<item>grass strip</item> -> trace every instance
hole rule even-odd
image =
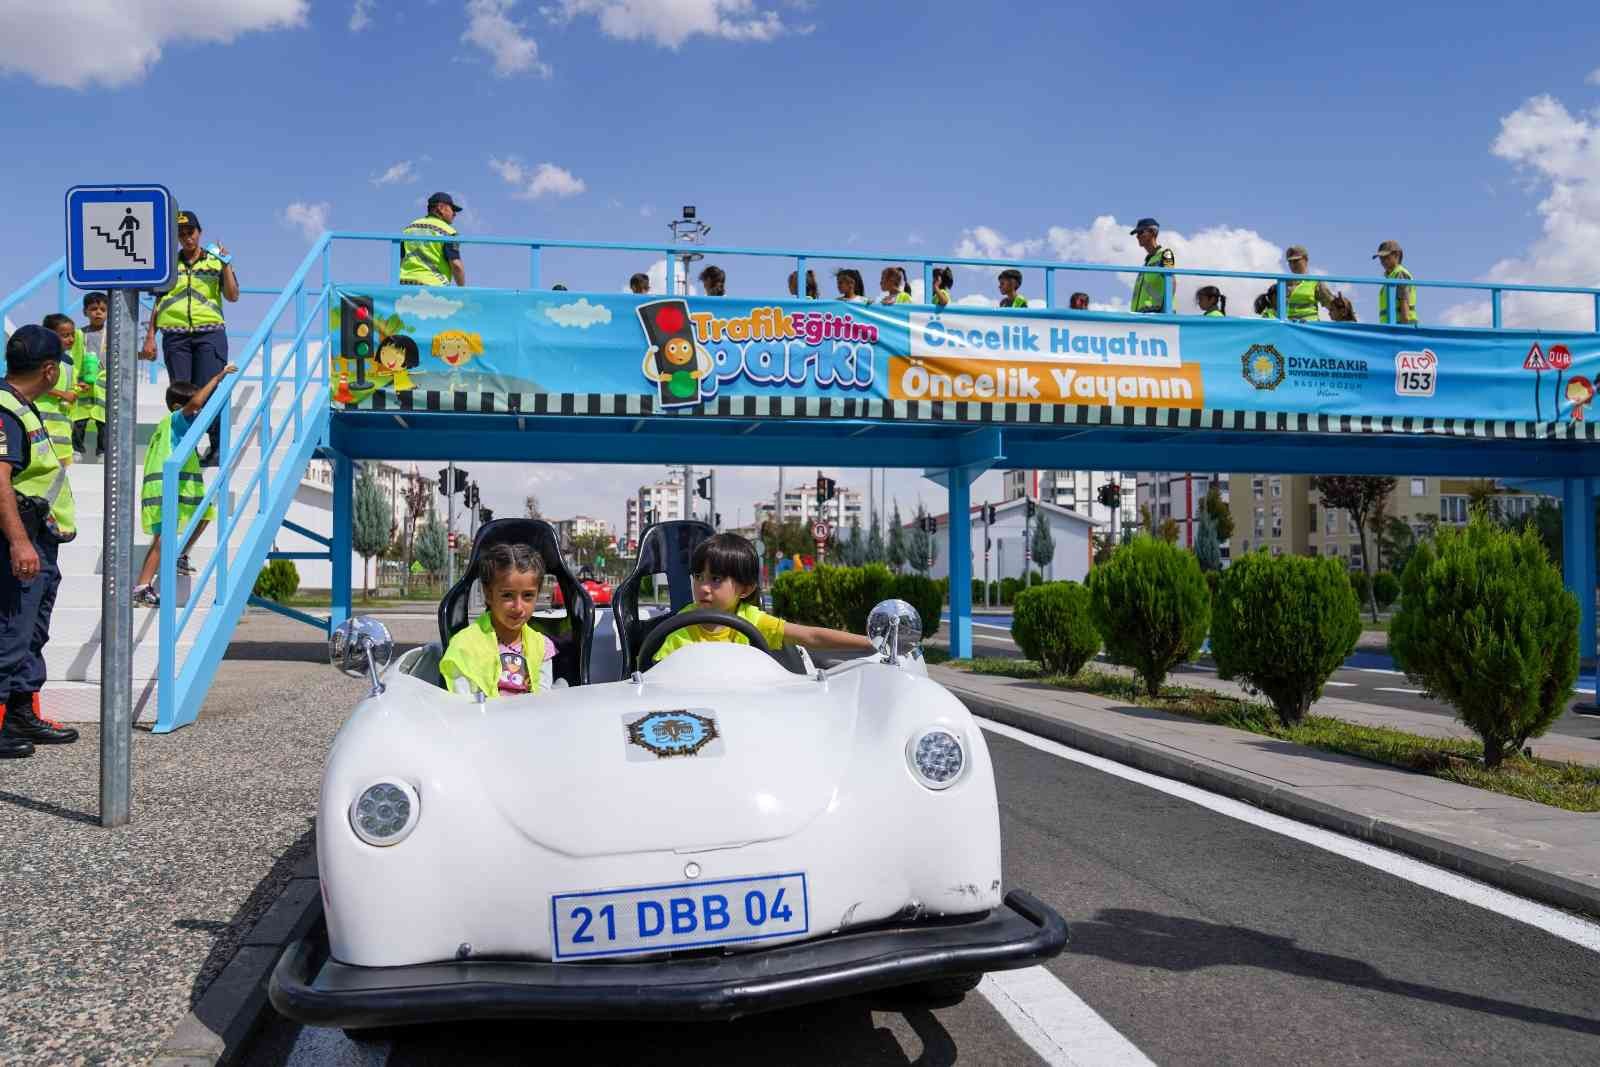
[[[1428,737],[1384,727],[1359,724],[1312,714],[1293,726],[1282,725],[1269,704],[1206,689],[1172,684],[1162,686],[1160,698],[1151,698],[1135,686],[1131,677],[1090,666],[1076,675],[1046,674],[1036,661],[984,657],[944,661],[947,666],[976,674],[1032,680],[1052,686],[1093,694],[1257,734],[1398,767],[1482,789],[1577,812],[1600,812],[1600,767],[1515,756],[1506,758],[1501,767],[1491,770],[1482,764],[1482,745],[1477,739]]]

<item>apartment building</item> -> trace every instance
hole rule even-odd
[[[625,510],[625,536],[629,551],[635,550],[644,527],[654,523],[684,519],[684,486],[681,474],[667,476],[653,483],[640,486],[636,492],[627,499]]]
[[[1048,470],[1012,469],[1003,472],[1002,492],[1004,501],[1029,496],[1075,512],[1104,527],[1101,533],[1109,533],[1113,523],[1119,530],[1132,528],[1138,524],[1137,474],[1133,472],[1082,470]],[[1099,502],[1099,491],[1108,483],[1116,483],[1121,489],[1121,507],[1107,507]]]
[[[1140,521],[1138,510],[1148,508],[1153,521],[1159,526],[1164,520],[1171,519],[1178,525],[1178,544],[1192,548],[1198,534],[1204,499],[1212,486],[1216,485],[1225,504],[1234,497],[1230,476],[1213,472],[1138,472],[1136,476],[1136,499],[1135,522]],[[1221,546],[1222,559],[1230,559],[1230,544],[1224,541]],[[1238,523],[1236,516],[1236,540]]]
[[[784,490],[783,519],[809,525],[820,516],[841,529],[848,529],[853,519],[865,529],[870,522],[863,491],[836,486],[835,498],[818,507],[815,483],[802,482],[793,486],[785,483]],[[754,523],[757,529],[773,517],[776,493],[764,499],[758,499],[753,504]]]

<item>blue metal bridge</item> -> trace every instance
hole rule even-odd
[[[176,528],[178,472],[213,424],[221,424],[221,463],[204,500],[217,508],[218,548],[193,579],[187,604],[162,597],[157,732],[193,723],[310,460],[324,457],[333,470],[332,528],[325,532],[292,527],[320,549],[283,555],[331,561],[332,605],[328,617],[286,612],[322,629],[350,615],[353,463],[363,459],[572,463],[693,463],[697,465],[892,467],[918,470],[946,489],[950,516],[970,515],[970,483],[994,467],[1497,477],[1562,499],[1566,579],[1582,606],[1582,649],[1595,650],[1595,500],[1600,494],[1600,449],[1581,389],[1562,394],[1558,377],[1550,418],[1509,418],[1489,404],[1494,383],[1482,377],[1483,405],[1433,414],[1422,408],[1358,410],[1144,405],[1136,398],[1090,403],[1019,404],[946,395],[913,400],[879,392],[848,397],[721,395],[691,410],[669,410],[639,390],[596,392],[569,387],[505,396],[444,392],[386,402],[338,400],[333,315],[351,292],[385,292],[397,275],[401,241],[429,240],[395,233],[336,233],[321,236],[282,289],[246,291],[267,305],[253,330],[234,350],[241,371],[214,395],[163,466],[164,530]],[[1265,286],[1306,276],[1101,264],[693,246],[700,255],[771,259],[800,278],[824,263],[918,264],[928,293],[936,266],[1038,271],[1046,299],[1016,321],[1073,329],[1210,330],[1196,342],[1232,352],[1232,374],[1258,391],[1276,389],[1278,380],[1253,376],[1252,358],[1284,378],[1283,337],[1306,338],[1318,367],[1361,360],[1377,346],[1399,358],[1431,344],[1467,351],[1480,367],[1542,334],[1506,328],[1502,309],[1507,294],[1547,293],[1594,310],[1593,332],[1548,334],[1592,397],[1600,359],[1600,290],[1409,279],[1426,296],[1452,291],[1488,295],[1490,325],[1437,331],[1394,325],[1310,324],[1066,310],[1056,281],[1067,272],[1165,274],[1168,308],[1173,308],[1177,278],[1244,279]],[[545,257],[625,254],[673,262],[685,246],[460,237],[459,244],[527,256],[525,287],[441,291],[503,302],[548,297]],[[951,649],[957,656],[971,653],[970,526],[956,519],[949,526]],[[72,310],[60,260],[0,301],[0,316],[25,307]],[[899,305],[912,324],[940,315],[996,315],[995,309]],[[633,309],[654,298],[563,291],[559,297]],[[159,588],[176,589],[175,551],[160,560]],[[1317,276],[1312,280],[1375,287],[1394,284],[1372,277]],[[247,383],[258,387],[248,406],[225,417]],[[866,314],[862,307],[821,300],[815,306]],[[204,507],[175,536],[185,544]],[[679,283],[670,265],[665,280],[669,299]],[[1278,318],[1283,319],[1287,285],[1278,285]],[[336,270],[335,255],[366,266]],[[719,298],[696,298],[696,307],[714,306]]]

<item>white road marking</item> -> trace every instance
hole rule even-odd
[[[986,974],[977,989],[995,1008],[1013,1030],[1049,1067],[1154,1067],[1154,1063],[1045,967],[1038,966]]]
[[[1016,740],[1033,748],[1185,800],[1218,813],[1303,842],[1491,912],[1534,927],[1592,951],[1600,952],[1600,925],[1384,848],[1261,810],[1239,801],[1095,756],[997,722],[981,720],[985,730]]]
[[[1423,695],[1424,691],[1416,689],[1389,687],[1374,687],[1374,691],[1411,695]]]
[[[1338,687],[1342,688],[1349,687],[1356,687],[1357,683],[1334,681],[1331,680],[1324,683],[1325,687]]]
[[[1403,676],[1404,672],[1399,670],[1391,669],[1364,667],[1352,667],[1344,669],[1348,669],[1368,673],[1372,673],[1396,676]]]
[[[285,1062],[285,1067],[384,1067],[391,1051],[391,1043],[386,1041],[363,1043],[352,1041],[341,1030],[311,1027],[307,1026],[300,1030]]]

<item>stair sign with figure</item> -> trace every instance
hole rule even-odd
[[[75,186],[66,193],[67,273],[70,284],[83,289],[109,289],[116,288],[161,289],[171,285],[176,268],[176,204],[170,192],[161,185],[111,185],[103,186]]]

